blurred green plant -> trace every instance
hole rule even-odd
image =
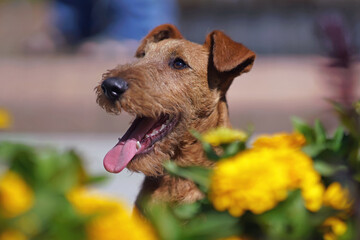
[[[72,151],[59,152],[49,148],[35,148],[27,145],[1,142],[0,147],[0,240],[43,240],[56,239],[79,240],[83,239],[94,240],[100,239],[105,240],[120,239],[124,237],[128,239],[154,239],[151,228],[135,215],[132,218],[124,204],[114,199],[98,195],[84,188],[105,180],[105,176],[92,176],[85,171],[82,159],[76,152]]]
[[[60,152],[49,148],[36,148],[24,145],[5,142],[0,142],[0,240],[86,239],[91,240],[133,239],[190,240],[243,240],[247,239],[290,240],[306,239],[343,240],[358,239],[359,219],[360,159],[360,101],[350,107],[332,103],[342,123],[330,134],[319,120],[310,125],[297,118],[293,119],[294,133],[280,133],[272,135],[259,135],[250,145],[249,133],[223,128],[215,129],[203,134],[193,131],[193,135],[201,142],[207,157],[214,162],[214,168],[206,168],[199,166],[178,166],[174,161],[167,161],[163,166],[174,178],[186,178],[195,182],[204,195],[204,199],[187,204],[156,202],[145,200],[142,207],[146,222],[135,212],[132,217],[121,202],[115,199],[97,195],[84,188],[104,180],[104,176],[91,176],[84,169],[82,159],[73,151]]]

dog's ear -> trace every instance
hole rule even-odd
[[[142,40],[140,45],[137,50],[135,56],[138,58],[145,56],[145,49],[147,44],[152,42],[156,43],[162,41],[162,40],[171,38],[176,39],[181,39],[183,38],[180,32],[174,25],[170,24],[164,24],[155,28]]]
[[[253,65],[256,56],[255,53],[240,43],[235,42],[229,37],[222,32],[216,30],[207,35],[204,45],[206,47],[209,49],[209,79],[209,85],[214,88],[217,87],[224,93],[228,90],[234,78],[238,76],[243,73],[250,71]]]

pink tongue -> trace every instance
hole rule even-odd
[[[141,140],[149,130],[153,127],[157,120],[149,118],[143,118],[139,119],[136,119],[133,123],[129,129],[125,134],[119,141],[106,155],[103,162],[104,166],[106,170],[113,173],[117,173],[123,170],[136,154],[137,151],[136,146],[136,142]]]

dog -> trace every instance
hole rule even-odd
[[[172,177],[164,171],[163,162],[170,159],[181,166],[189,166],[193,165],[209,167],[213,167],[213,162],[206,159],[201,144],[188,130],[192,129],[201,133],[220,126],[231,127],[229,119],[226,93],[235,77],[250,71],[255,59],[255,53],[241,44],[234,41],[218,29],[208,34],[203,45],[185,40],[177,28],[169,23],[154,28],[141,42],[135,54],[137,60],[132,63],[118,66],[104,74],[102,80],[95,89],[97,96],[97,103],[108,112],[118,114],[123,110],[132,115],[136,118],[120,141],[105,155],[104,166],[107,171],[114,173],[122,171],[125,167],[132,171],[144,173],[146,177],[136,202],[137,205],[146,195],[153,200],[168,201],[178,203],[191,203],[204,197],[195,184],[189,180]]]

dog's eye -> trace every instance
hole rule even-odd
[[[145,51],[139,51],[141,52],[137,52],[136,55],[137,58],[143,58],[145,55]]]
[[[185,62],[185,61],[180,58],[177,58],[173,60],[171,64],[171,67],[177,70],[181,70],[186,68],[189,67]]]

